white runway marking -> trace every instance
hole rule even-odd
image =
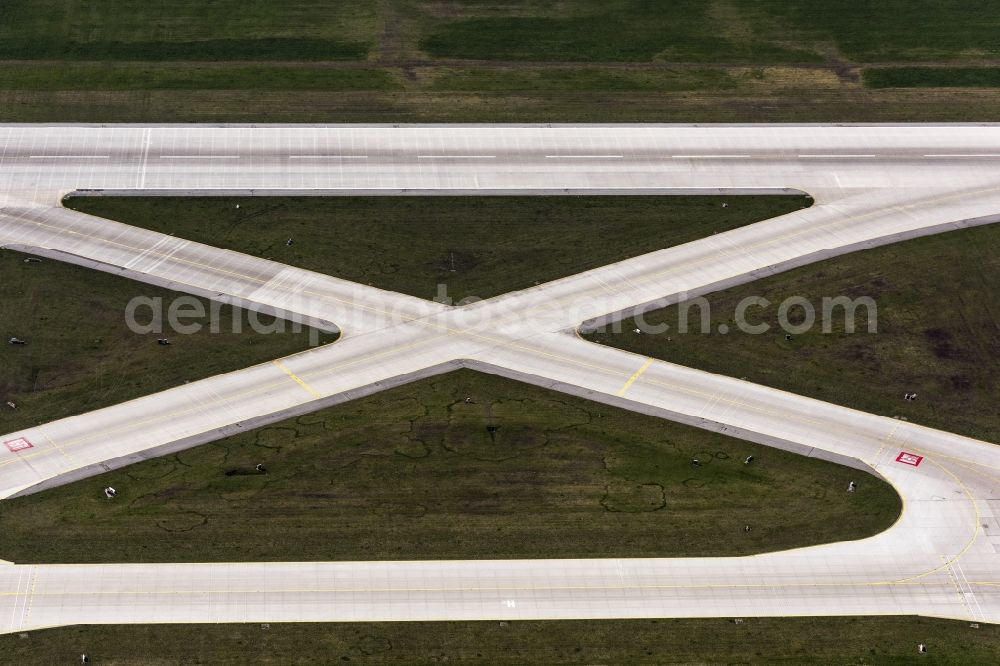
[[[287,159],[327,159],[364,160],[368,159],[368,155],[289,155]]]
[[[709,154],[701,154],[699,155],[671,155],[671,159],[745,159],[753,157],[748,154],[717,155]]]

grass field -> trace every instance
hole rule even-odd
[[[985,624],[976,630],[964,622],[918,618],[748,618],[738,625],[729,619],[600,621],[330,624],[268,625],[186,625],[64,628],[0,637],[0,650],[15,663],[24,665],[70,663],[86,651],[95,664],[143,665],[177,663],[245,664],[250,659],[259,664],[320,664],[343,663],[378,664],[422,664],[433,663],[518,665],[527,663],[562,664],[877,664],[881,666],[900,666],[917,662],[934,666],[993,664],[1000,639],[1000,627]],[[917,643],[928,644],[928,654],[917,656]]]
[[[662,335],[634,334],[632,325],[625,325],[623,334],[591,334],[590,339],[678,363],[737,377],[886,416],[900,416],[914,422],[1000,443],[1000,299],[992,286],[1000,282],[1000,261],[995,250],[1000,244],[1000,225],[992,225],[923,238],[839,257],[707,296],[711,306],[711,334],[677,334],[678,305],[645,315],[646,323],[669,323],[674,329]],[[820,311],[820,299],[825,296],[873,297],[878,307],[878,334],[869,334],[862,319],[853,335],[844,332],[842,316],[833,321],[833,334],[822,334],[820,327],[787,340],[778,326],[777,304],[792,295],[803,295]],[[732,320],[737,305],[744,297],[760,295],[774,304],[766,310],[752,309],[753,319],[772,326],[766,335],[750,335],[737,332]],[[719,324],[729,325],[734,332],[724,336],[717,332]],[[903,401],[903,394],[916,390],[918,401]],[[697,321],[698,310],[694,308],[691,321]]]
[[[888,527],[897,517],[901,502],[888,484],[858,471],[471,371],[457,371],[31,496],[0,502],[0,555],[15,562],[339,560],[691,556],[741,555],[872,535]],[[110,503],[99,490],[111,484],[119,495]],[[850,479],[859,482],[857,493],[844,492]],[[268,470],[263,475],[253,470],[258,462]]]
[[[643,122],[996,121],[998,85],[992,75],[965,71],[995,67],[1000,57],[993,33],[998,7],[948,1],[864,3],[835,0],[822,5],[804,0],[732,0],[653,2],[646,0],[579,0],[556,3],[528,0],[501,4],[470,0],[421,0],[253,2],[172,3],[169,8],[154,3],[97,1],[17,0],[5,3],[0,32],[0,121],[161,122]],[[954,74],[915,75],[911,70],[922,65]],[[915,92],[899,85],[919,79],[923,88]]]
[[[435,298],[441,284],[454,302],[471,297],[486,298],[752,223],[810,205],[812,200],[797,196],[726,197],[729,207],[721,208],[722,197],[481,197],[183,198],[79,197],[66,201],[74,209],[184,238],[271,259],[358,282],[429,299]],[[290,248],[284,244],[289,237],[296,241]]]
[[[130,332],[125,323],[126,304],[135,296],[163,297],[166,304],[177,294],[107,274],[48,260],[33,264],[23,261],[28,255],[3,249],[0,253],[0,282],[5,288],[0,304],[0,335],[5,342],[0,348],[0,432],[4,433],[125,401],[184,383],[294,353],[310,346],[309,330],[268,335],[252,333],[245,312],[235,311],[245,333],[233,334],[229,326],[222,326],[219,334],[204,331],[188,336],[170,336],[171,347],[158,346],[156,334],[140,335]],[[225,306],[220,309],[221,321],[232,322],[235,310]],[[8,345],[5,340],[16,335],[29,343],[22,347]],[[11,410],[4,403],[12,399],[19,408]],[[320,335],[320,341],[329,342],[336,336]],[[262,322],[273,321],[261,315]],[[0,553],[4,539],[0,536]]]
[[[731,72],[718,69],[644,70],[636,71],[578,67],[574,68],[512,68],[497,70],[439,68],[428,75],[426,89],[433,92],[571,92],[583,89],[613,92],[654,92],[712,90],[726,90],[738,87],[739,81]]]

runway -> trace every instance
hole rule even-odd
[[[904,500],[904,513],[890,530],[869,539],[741,558],[709,558],[500,561],[56,565],[0,564],[0,632],[79,623],[229,622],[912,614],[1000,622],[1000,527],[992,505],[999,495],[1000,450],[994,445],[587,343],[574,334],[581,323],[600,323],[853,250],[1000,220],[1000,126],[271,126],[6,126],[0,129],[0,243],[203,296],[340,328],[344,337],[332,345],[2,437],[31,445],[0,448],[0,498],[29,493],[457,367],[470,367],[871,471],[892,483]],[[59,206],[61,196],[76,189],[123,193],[366,194],[512,194],[805,192],[817,201],[808,209],[460,308],[444,306],[69,211]]]

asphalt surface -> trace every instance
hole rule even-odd
[[[0,126],[0,242],[178,289],[340,327],[344,337],[333,345],[5,436],[0,451],[0,498],[28,493],[452,368],[471,367],[872,471],[892,483],[904,500],[904,513],[891,529],[873,538],[742,558],[612,559],[589,560],[62,565],[0,564],[0,632],[79,623],[230,622],[911,614],[1000,622],[1000,526],[995,515],[1000,450],[994,445],[587,343],[574,335],[580,323],[604,321],[852,250],[1000,219],[1000,126],[915,126],[764,126],[398,127]],[[58,206],[62,194],[79,189],[118,191],[341,194],[745,192],[799,190],[817,199],[809,209],[464,307],[451,308],[68,211]]]

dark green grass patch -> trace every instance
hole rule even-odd
[[[857,61],[869,63],[898,60],[955,60],[997,57],[1000,53],[1000,43],[995,32],[1000,22],[1000,2],[969,2],[965,0],[885,0],[859,3],[855,0],[738,0],[738,4],[766,34],[775,30],[785,30],[791,39],[833,40],[840,52]]]
[[[123,41],[77,42],[43,38],[25,39],[0,39],[0,59],[85,60],[124,61],[201,61],[250,60],[258,61],[291,60],[319,61],[324,60],[353,60],[365,58],[369,49],[368,44],[325,39],[291,38],[211,39],[195,41]]]
[[[624,323],[621,333],[597,333],[589,336],[593,340],[673,362],[736,377],[882,415],[903,417],[918,423],[1000,443],[1000,300],[994,286],[1000,282],[1000,225],[992,225],[922,238],[836,258],[706,296],[710,306],[709,333],[700,333],[700,324],[684,335],[678,332],[681,305],[645,314],[648,324],[668,324],[672,329],[661,334],[635,334],[633,323]],[[808,332],[786,339],[778,321],[778,305],[789,296],[805,296],[821,316],[821,298],[845,295],[852,298],[871,297],[877,305],[877,334],[867,333],[866,309],[859,309],[855,333],[846,333],[842,310],[831,321],[831,333],[823,333],[819,322]],[[761,336],[738,332],[734,319],[738,303],[749,296],[763,296],[771,302],[770,307],[749,309],[751,324],[766,323],[771,329]],[[800,324],[802,310],[794,309],[788,319]],[[689,321],[698,324],[701,313],[693,306]],[[918,392],[917,401],[904,401],[906,392]],[[719,334],[719,325],[729,326],[730,334]]]
[[[421,47],[433,57],[496,60],[573,61],[648,61],[658,56],[666,60],[705,62],[749,62],[762,63],[819,61],[819,56],[805,49],[791,48],[761,40],[737,41],[727,38],[707,10],[707,4],[698,0],[684,0],[669,2],[652,2],[648,0],[613,0],[601,2],[589,1],[572,5],[565,14],[558,16],[513,16],[474,18],[445,23],[436,27],[421,40]]]
[[[893,524],[901,505],[891,486],[859,471],[488,375],[460,370],[31,496],[0,502],[0,557],[17,562],[375,560],[477,558],[705,556],[739,555],[873,535]],[[109,484],[119,491],[111,502],[100,491]],[[849,480],[858,480],[857,493],[845,492]],[[756,456],[752,466],[743,464],[747,454]]]
[[[1000,88],[1000,68],[937,68],[915,67],[913,68],[869,68],[863,71],[863,81],[866,86],[872,88],[917,87],[971,87]]]
[[[367,55],[375,36],[375,12],[372,3],[362,0],[339,0],[335,2],[317,2],[313,0],[290,0],[279,2],[248,0],[177,0],[166,4],[141,0],[7,0],[0,10],[0,59],[61,60],[209,61],[326,60],[362,59]]]
[[[342,278],[428,299],[444,294],[456,303],[467,298],[485,298],[516,290],[800,209],[812,201],[800,196],[711,197],[697,196],[607,196],[603,197],[471,197],[129,198],[84,197],[67,200],[74,209],[176,236],[271,259]]]

